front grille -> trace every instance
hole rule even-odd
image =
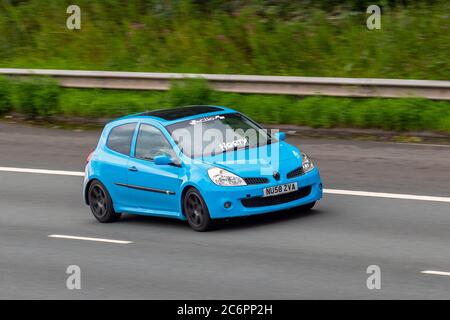
[[[291,171],[287,174],[287,178],[289,179],[299,176],[303,174],[303,168],[301,167],[299,167]]]
[[[307,186],[299,189],[294,192],[283,194],[275,196],[263,197],[255,197],[243,199],[241,201],[244,207],[258,207],[275,205],[289,202],[303,198],[307,196],[311,193],[311,186]]]
[[[247,185],[264,184],[269,182],[270,181],[266,178],[260,177],[250,177],[246,178],[243,178]]]

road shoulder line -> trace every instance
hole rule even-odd
[[[327,189],[329,188],[323,190],[324,193],[329,194],[341,195],[358,196],[366,197],[387,198],[392,199],[411,200],[426,201],[439,202],[443,202],[450,203],[450,197],[433,196],[425,195],[420,195],[402,194],[394,193],[374,192],[353,190],[333,189]],[[44,174],[53,175],[76,176],[83,177],[85,172],[69,171],[55,170],[39,169],[21,168],[9,167],[0,167],[0,171],[5,172],[29,173]]]
[[[120,244],[129,244],[134,243],[131,241],[119,240],[100,238],[84,237],[76,236],[64,235],[52,234],[47,236],[50,238],[56,238],[63,239],[78,240],[87,241],[102,242]]]

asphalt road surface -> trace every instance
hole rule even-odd
[[[0,171],[0,298],[5,299],[131,299],[411,299],[450,299],[450,267],[450,202],[395,199],[354,195],[325,194],[323,200],[308,214],[290,211],[225,222],[219,230],[206,233],[195,233],[183,221],[130,215],[113,224],[99,224],[81,200],[82,177]],[[450,198],[450,147],[289,137],[288,140],[310,154],[320,168],[325,188],[442,197]],[[78,132],[25,126],[0,122],[0,167],[12,167],[56,170],[83,171],[86,156],[96,143],[100,132]],[[81,268],[81,290],[68,290],[66,269],[71,264]],[[378,265],[381,271],[381,289],[368,290],[366,283],[369,276],[366,271],[369,265]],[[131,241],[127,244],[56,238],[47,237],[54,234]],[[438,274],[423,274],[427,269]]]

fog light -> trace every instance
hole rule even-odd
[[[224,203],[224,207],[226,208],[230,208],[231,206],[231,202],[228,201]]]

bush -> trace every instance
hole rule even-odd
[[[34,118],[38,115],[36,105],[35,107],[36,94],[39,88],[37,82],[33,79],[31,80],[25,80],[17,82],[16,89],[17,87],[17,94],[18,110],[25,115],[30,118]]]
[[[0,77],[0,114],[6,113],[12,110],[12,106],[11,91],[11,87],[10,83],[6,78],[2,77]]]
[[[167,105],[167,92],[122,90],[78,89],[63,89],[61,95],[61,100],[60,113],[66,116],[72,116],[93,118],[100,117],[106,117],[108,118],[155,109],[159,109]]]
[[[200,78],[196,79],[186,79],[182,81],[174,81],[168,93],[168,101],[171,106],[196,105],[200,105],[209,104],[214,100],[214,91],[209,85],[206,80]]]
[[[28,117],[33,119],[38,116],[47,117],[54,115],[59,111],[59,107],[61,90],[57,82],[50,78],[40,78],[34,78],[23,80],[17,82],[17,98],[19,111]]]
[[[59,108],[60,90],[59,84],[54,79],[48,78],[42,78],[39,83],[39,89],[37,92],[35,99],[35,107],[36,105],[38,115],[44,117],[48,117],[53,115],[57,113]]]
[[[96,117],[114,117],[142,111],[193,104],[211,104],[228,107],[235,109],[264,124],[287,124],[323,128],[370,128],[401,131],[409,131],[413,130],[443,132],[450,133],[450,101],[436,101],[420,98],[400,98],[396,99],[378,98],[351,98],[316,96],[299,98],[294,96],[224,93],[214,91],[200,83],[194,81],[194,85],[185,83],[177,85],[167,92],[120,90],[68,89],[62,89],[60,113],[67,116]]]

